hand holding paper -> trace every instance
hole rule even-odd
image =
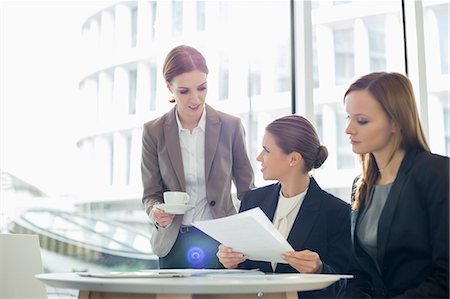
[[[248,259],[281,263],[286,263],[281,256],[285,252],[294,250],[291,246],[277,230],[259,207],[238,214],[227,217],[211,220],[193,222],[193,225],[224,245],[231,248],[236,252],[240,252],[246,255]]]

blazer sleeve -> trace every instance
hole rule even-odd
[[[247,152],[245,144],[245,132],[242,124],[240,120],[238,120],[238,124],[236,127],[233,138],[232,153],[232,157],[233,161],[232,170],[233,181],[236,187],[237,191],[237,195],[238,199],[242,199],[244,196],[246,191],[254,187],[254,175],[253,171]]]
[[[431,253],[432,270],[429,276],[419,284],[416,288],[410,289],[399,295],[398,298],[436,298],[444,296],[448,298],[449,294],[449,158],[440,158],[427,162],[427,167],[421,162],[422,168],[418,173],[416,183],[420,185],[421,195],[425,200],[425,206],[429,221],[428,225],[429,229],[429,241],[431,243],[432,255]]]
[[[354,245],[351,251],[352,254],[349,269],[350,267],[349,273],[351,273],[354,277],[348,281],[347,288],[346,287],[344,298],[371,298],[372,289],[371,280],[370,276],[364,271],[358,262],[355,253]]]
[[[143,130],[142,147],[142,151],[141,170],[143,186],[143,197],[142,201],[146,212],[149,214],[154,205],[163,202],[162,198],[163,188],[162,177],[160,171],[158,159],[157,144],[150,131],[149,125],[145,125]]]

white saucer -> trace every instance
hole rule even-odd
[[[190,210],[194,208],[195,207],[194,205],[182,204],[168,204],[162,203],[164,204],[160,204],[156,205],[156,207],[165,211],[166,213],[171,214],[185,214],[185,212]]]

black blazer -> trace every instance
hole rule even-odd
[[[309,188],[289,234],[287,240],[296,251],[308,249],[318,253],[323,263],[323,273],[347,273],[351,254],[350,223],[350,206],[345,202],[322,190],[311,176]],[[259,206],[272,222],[278,202],[281,185],[277,183],[247,192],[241,203],[240,212]],[[326,289],[321,291],[299,293],[301,298],[327,298],[337,296],[345,284],[344,280]],[[239,265],[239,268],[251,269],[258,268],[262,271],[272,273],[271,262],[247,260]],[[278,264],[274,272],[281,273],[297,273],[299,272],[288,264]]]
[[[345,298],[384,298],[399,297],[430,298],[449,297],[449,158],[414,149],[407,152],[402,162],[396,178],[392,186],[378,224],[377,243],[378,247],[377,260],[381,273],[377,270],[374,262],[368,254],[364,251],[354,233],[359,223],[359,212],[352,212],[352,236],[354,251],[351,267],[351,271],[355,278],[349,281]],[[366,207],[362,204],[359,211]]]

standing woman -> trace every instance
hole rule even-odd
[[[362,175],[354,182],[353,195],[352,231],[354,258],[352,264],[352,271],[356,278],[350,280],[345,297],[351,298],[390,298],[395,297],[436,298],[449,296],[449,158],[430,153],[419,119],[411,82],[402,74],[381,72],[366,75],[354,82],[345,93],[345,107],[348,117],[346,132],[349,136],[353,151],[361,157],[363,170]]]
[[[351,252],[350,223],[350,206],[345,202],[322,190],[313,177],[308,174],[314,168],[319,168],[327,158],[328,152],[325,146],[321,145],[314,127],[306,118],[298,115],[291,115],[275,120],[267,126],[263,139],[263,148],[257,159],[261,163],[263,176],[265,180],[276,180],[280,182],[249,191],[241,202],[240,212],[258,207],[264,212],[278,230],[287,240],[295,251],[285,253],[282,257],[286,262],[281,264],[252,260],[248,260],[244,254],[236,252],[225,244],[221,245],[217,254],[221,263],[227,268],[259,269],[269,273],[347,273]],[[340,296],[346,281],[341,281],[326,289],[318,291],[300,293],[299,298],[330,298]]]
[[[239,118],[215,110],[206,104],[208,67],[202,54],[192,47],[182,45],[171,50],[166,57],[163,68],[163,74],[168,88],[172,94],[175,107],[159,118],[146,123],[143,130],[143,140],[142,159],[143,203],[146,211],[156,227],[151,238],[152,250],[159,256],[160,268],[217,268],[219,264],[216,255],[218,243],[213,239],[192,226],[192,221],[213,219],[236,214],[231,195],[231,181],[235,183],[238,198],[242,198],[245,192],[253,187],[254,177],[250,162],[246,151],[244,130]],[[182,191],[190,194],[190,203],[196,207],[182,215],[169,214],[154,206],[163,202],[164,191]]]

